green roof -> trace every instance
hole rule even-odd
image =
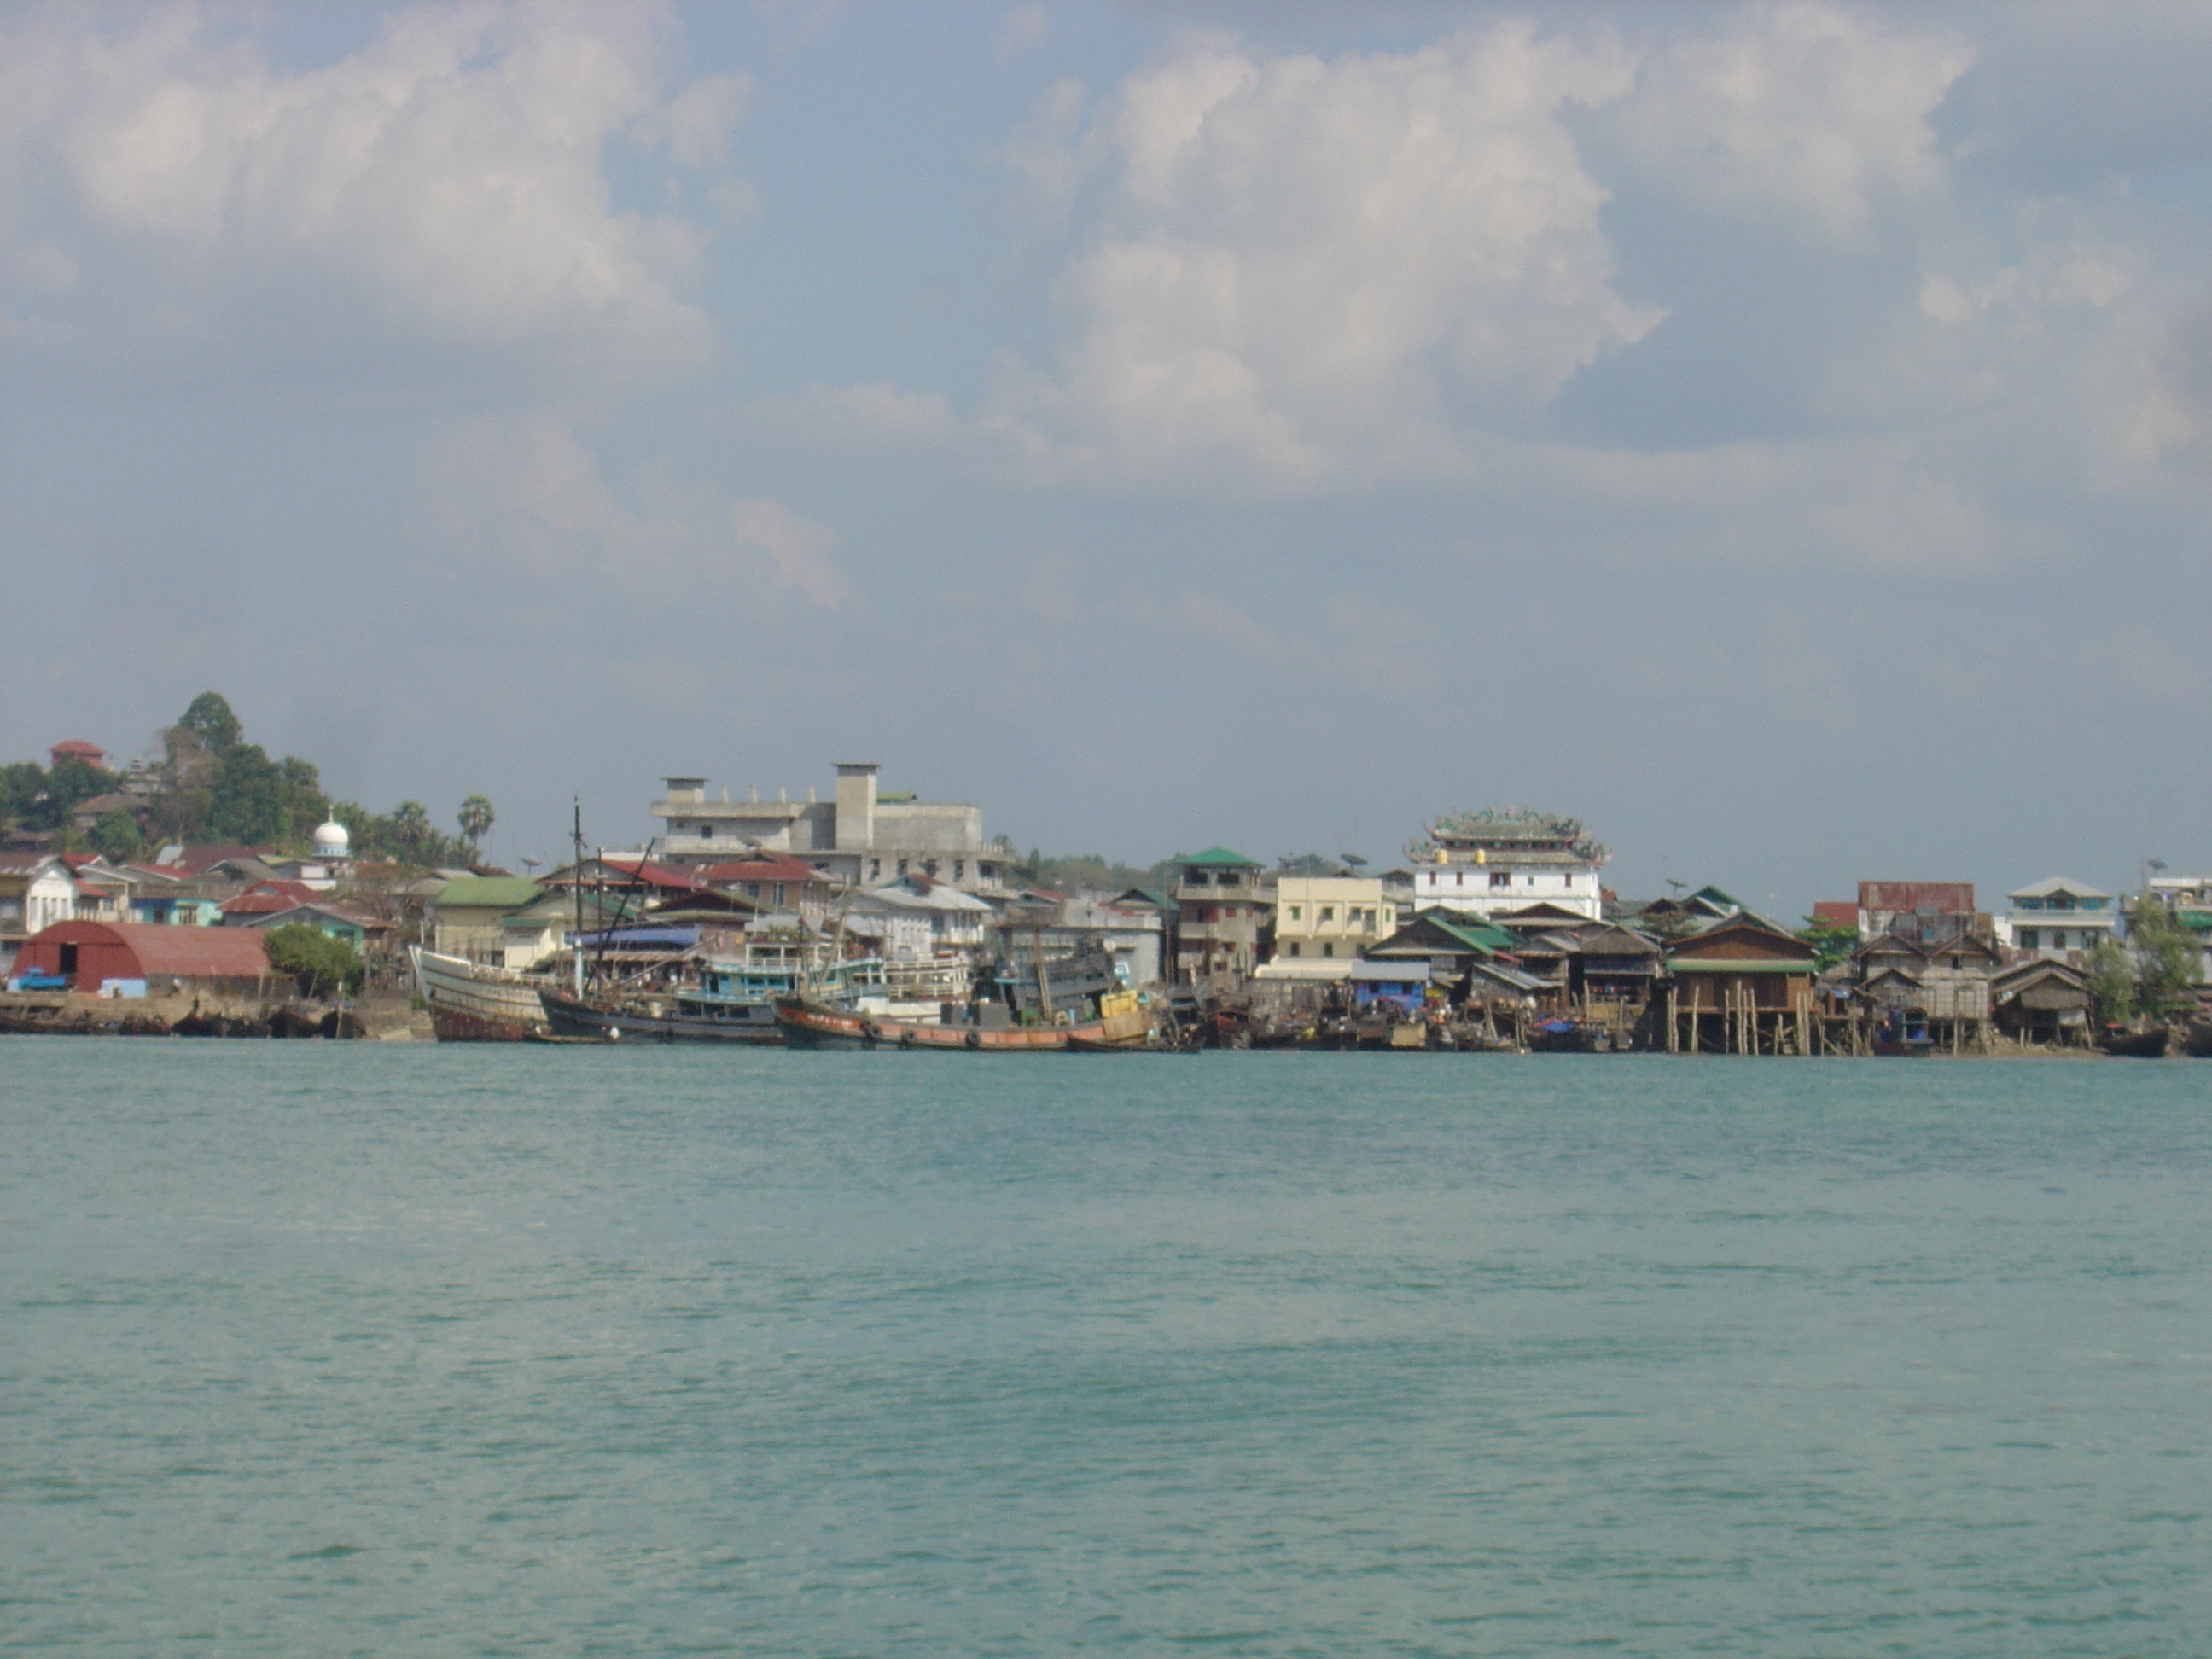
[[[1761,959],[1669,957],[1667,964],[1673,972],[1772,974],[1814,974],[1819,971],[1817,963],[1810,959],[1765,958]]]
[[[1511,948],[1518,943],[1516,936],[1505,930],[1486,924],[1474,925],[1454,923],[1430,915],[1420,919],[1452,937],[1468,944],[1472,947],[1491,953]]]
[[[1260,861],[1224,848],[1215,847],[1200,854],[1178,859],[1176,863],[1196,866],[1245,866],[1257,869],[1265,867]]]
[[[532,903],[547,891],[540,884],[528,878],[494,878],[465,877],[448,882],[434,900],[434,908],[466,908],[511,910]]]

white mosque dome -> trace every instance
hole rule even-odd
[[[316,854],[331,858],[343,858],[348,854],[349,848],[349,834],[343,825],[335,821],[323,823],[313,832],[312,842]]]

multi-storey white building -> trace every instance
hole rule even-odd
[[[2008,894],[2009,909],[1996,920],[1999,943],[2021,952],[2063,957],[2070,952],[2092,950],[2098,942],[2116,938],[2119,915],[2112,894],[2067,878],[2053,877]]]
[[[1430,826],[1427,838],[1408,845],[1413,874],[1413,902],[1416,911],[1439,908],[1487,916],[1543,902],[1601,921],[1603,896],[1598,874],[1607,856],[1606,849],[1588,837],[1577,819],[1519,808],[1502,808],[1442,817]]]
[[[983,839],[981,809],[963,803],[922,802],[909,794],[880,793],[875,763],[840,763],[834,800],[818,801],[811,787],[806,800],[761,801],[754,791],[740,801],[729,800],[726,788],[710,800],[705,777],[671,775],[651,810],[664,823],[661,856],[674,864],[690,866],[739,860],[752,849],[789,854],[821,871],[836,883],[870,888],[916,876],[968,891],[995,892],[1000,889],[1005,854]]]

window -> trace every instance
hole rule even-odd
[[[1322,947],[1322,952],[1324,957],[1334,957],[1334,943],[1324,943]]]
[[[1300,943],[1294,940],[1287,943],[1285,952],[1291,957],[1298,957],[1301,953]]]
[[[778,905],[785,904],[787,896],[787,888],[785,884],[778,883],[774,884],[772,893],[772,902]]]
[[[1489,885],[1493,889],[1502,889],[1510,887],[1510,873],[1503,872],[1492,872],[1490,878]]]
[[[758,899],[761,892],[760,884],[757,882],[746,882],[744,885],[745,895],[750,898]]]
[[[957,883],[965,878],[965,860],[955,860],[953,868],[953,880]]]
[[[1325,906],[1321,908],[1318,921],[1322,923],[1328,923],[1334,921],[1334,906]]]
[[[2039,948],[2039,930],[2030,928],[2020,930],[2017,936],[2021,948],[2027,950],[2034,950]]]
[[[1301,920],[1301,907],[1294,905],[1289,908],[1288,914],[1290,921],[1296,921]]]
[[[2050,942],[2051,948],[2057,950],[2067,949],[2067,934],[2063,931],[2053,931]]]
[[[1455,885],[1463,887],[1465,884],[1465,878],[1463,872],[1455,874]],[[1493,884],[1497,884],[1493,877]]]

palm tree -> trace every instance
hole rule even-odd
[[[392,836],[402,855],[410,863],[421,863],[422,852],[434,833],[425,807],[420,803],[407,799],[394,809],[390,820]]]
[[[472,793],[465,798],[460,805],[457,821],[464,836],[470,845],[472,862],[480,860],[482,841],[495,821],[494,805],[489,798],[480,793]]]

